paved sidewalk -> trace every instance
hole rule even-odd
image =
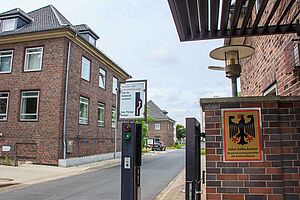
[[[115,166],[120,165],[120,158],[116,159],[109,160],[96,162],[77,166],[65,168],[56,166],[39,165],[27,164],[23,164],[17,167],[0,165],[0,191],[6,191],[21,187],[24,187],[33,184],[49,181],[66,177],[70,176],[84,173],[89,171],[94,170],[111,167]],[[168,151],[164,152],[151,152],[147,153],[142,157],[145,158],[151,156],[159,155],[163,153],[167,153]]]
[[[183,169],[169,184],[154,200],[184,200],[185,196],[184,189],[185,191],[185,169]]]

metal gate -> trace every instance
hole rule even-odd
[[[201,169],[201,137],[204,137],[205,133],[201,133],[201,129],[200,124],[195,118],[186,118],[186,180],[185,199],[188,200],[200,200],[201,196],[201,184],[205,184],[205,171]]]

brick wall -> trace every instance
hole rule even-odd
[[[263,95],[263,92],[273,83],[277,82],[278,91],[278,95],[289,96],[293,96],[300,95],[300,82],[299,69],[295,68],[293,53],[293,47],[297,42],[291,40],[298,38],[296,34],[286,34],[282,35],[272,35],[256,37],[247,37],[244,45],[249,45],[255,48],[255,54],[252,56],[241,61],[242,71],[240,80],[241,82],[241,92],[243,96],[258,96]],[[290,1],[281,1],[280,5],[271,22],[272,25],[278,20],[287,4]],[[285,22],[290,21],[295,14],[300,4],[300,2],[296,2],[289,13]],[[266,20],[267,13],[270,12],[275,1],[269,1],[265,12],[260,23],[263,24]]]
[[[167,120],[165,121],[159,121],[149,122],[148,125],[148,137],[151,138],[159,137],[160,139],[160,141],[164,142],[166,146],[169,146],[174,144],[174,123],[171,122]],[[155,123],[160,123],[160,130],[155,130]]]
[[[66,40],[62,38],[54,39],[36,41],[2,45],[0,45],[0,50],[13,49],[13,56],[12,73],[8,74],[0,74],[0,91],[9,91],[8,116],[8,120],[0,123],[0,131],[3,135],[0,139],[0,146],[5,145],[10,145],[16,149],[17,155],[21,158],[28,158],[33,161],[39,163],[56,164],[59,157],[58,149],[61,145],[62,129],[63,105],[62,103],[63,97],[62,89],[64,84],[63,77],[67,51]],[[20,122],[21,90],[40,90],[38,122]],[[24,66],[25,48],[30,47],[39,47],[44,46],[43,54],[42,71],[32,72],[23,72]]]
[[[68,96],[67,121],[67,140],[70,140],[74,142],[73,151],[72,153],[68,153],[67,157],[71,157],[84,156],[112,152],[114,151],[114,130],[111,125],[111,119],[112,107],[116,107],[116,96],[112,92],[112,87],[113,77],[116,77],[120,81],[125,81],[121,77],[117,75],[109,68],[100,61],[89,54],[77,45],[72,42],[71,51]],[[80,95],[89,99],[89,118],[88,125],[79,124],[79,107]],[[83,80],[81,77],[82,55],[91,61],[91,72],[90,81]],[[98,102],[105,104],[105,116],[104,127],[98,127],[97,123],[98,115]],[[106,70],[106,89],[99,88],[99,69],[100,65],[102,69]],[[121,131],[118,131],[117,151],[120,151],[121,139]],[[118,130],[121,130],[120,122]]]
[[[9,91],[8,120],[4,122],[0,121],[0,131],[3,135],[0,138],[0,148],[4,145],[10,145],[16,149],[17,155],[20,159],[30,160],[36,163],[49,164],[58,164],[58,159],[63,158],[63,121],[66,69],[68,44],[69,40],[65,38],[43,40],[18,43],[4,45],[0,45],[0,50],[14,49],[13,58],[12,73],[8,74],[0,74],[0,91]],[[68,154],[67,157],[74,157],[91,155],[112,152],[114,151],[114,130],[111,126],[111,116],[112,106],[115,106],[116,97],[112,92],[112,81],[114,76],[120,81],[125,81],[119,76],[115,74],[110,68],[72,42],[71,48],[67,116],[67,141],[73,141],[73,152]],[[21,90],[40,90],[38,122],[20,122]],[[34,72],[23,72],[25,48],[44,46],[42,67],[42,71]],[[79,125],[79,105],[80,95],[89,98],[89,121],[88,125]],[[83,54],[87,58],[91,60],[91,75],[90,82],[81,79],[81,63]],[[98,102],[105,103],[105,128],[97,127],[98,107]],[[106,90],[101,89],[98,85],[99,66],[106,70]],[[121,140],[120,131],[118,131],[117,151],[120,151]],[[13,156],[13,150],[10,154],[4,153],[7,155]],[[0,151],[0,157],[5,155]]]
[[[206,151],[206,156],[207,186],[206,191],[208,200],[228,199],[233,200],[300,200],[300,101],[300,97],[246,97],[244,98],[201,99],[200,102],[205,115]],[[222,129],[221,108],[248,108],[250,107],[257,107],[261,108],[262,116],[262,131],[264,162],[233,162],[227,163],[222,161]]]

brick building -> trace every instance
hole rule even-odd
[[[249,45],[255,48],[255,54],[252,56],[242,61],[242,72],[240,80],[241,84],[241,94],[244,96],[280,95],[281,96],[296,96],[300,95],[300,78],[299,74],[300,70],[299,51],[299,40],[297,34],[282,34],[280,35],[273,35],[254,37],[240,38],[241,44]],[[281,16],[285,9],[291,3],[288,1],[282,1],[276,11],[270,23],[271,25],[275,25]],[[291,9],[283,20],[285,22],[290,22],[299,10],[300,2],[296,2],[292,5]],[[264,24],[276,1],[268,1],[265,12],[260,21],[260,24]],[[252,24],[255,18],[255,14],[253,14]],[[234,40],[230,43],[233,44]]]
[[[153,119],[153,121],[149,122],[148,123],[148,138],[154,140],[154,142],[160,142],[158,141],[164,142],[166,146],[169,146],[174,144],[175,134],[174,130],[175,120],[174,120],[167,116],[168,112],[164,110],[161,110],[154,102],[150,100],[147,104],[149,114]]]
[[[59,159],[74,158],[80,159],[85,156],[97,155],[111,152],[115,152],[116,94],[119,81],[123,81],[131,77],[126,72],[99,50],[96,46],[98,35],[86,25],[73,25],[55,8],[51,5],[26,13],[20,9],[14,9],[0,14],[0,99],[0,145],[1,149],[0,156],[15,156],[19,159],[29,160],[37,163],[58,165]],[[120,151],[120,136],[117,135],[117,151]]]

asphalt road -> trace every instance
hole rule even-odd
[[[56,180],[54,181],[46,182],[7,192],[0,193],[0,200],[120,200],[120,166],[110,168],[97,170],[78,175]],[[149,157],[143,160],[141,172],[142,172],[141,180],[142,196],[141,200],[152,200],[184,167],[184,150],[178,150],[155,156]]]

